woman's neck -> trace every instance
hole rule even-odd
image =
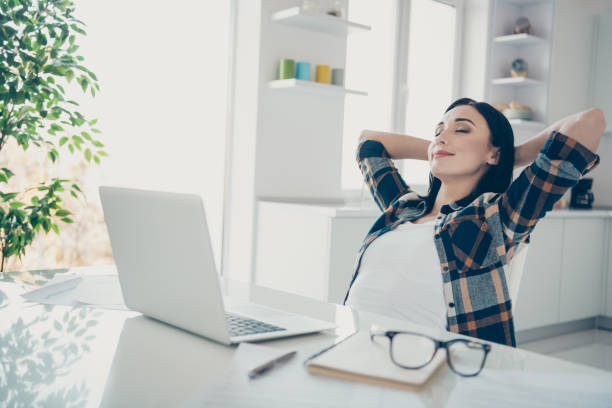
[[[464,198],[473,192],[477,184],[474,180],[467,180],[454,180],[451,182],[442,182],[441,186],[436,198],[434,205],[430,214],[438,214],[443,205],[452,203]]]

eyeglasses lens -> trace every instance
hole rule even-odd
[[[449,348],[450,362],[455,370],[460,373],[466,375],[473,375],[479,372],[480,369],[486,354],[482,345],[472,342],[457,342],[450,345]]]
[[[407,367],[419,367],[430,361],[435,351],[436,347],[435,342],[426,337],[407,333],[398,333],[393,338],[391,353],[394,361],[398,364]]]

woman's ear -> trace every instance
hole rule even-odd
[[[498,148],[496,148],[490,155],[487,161],[487,164],[492,165],[496,165],[499,163],[500,153],[500,149]]]

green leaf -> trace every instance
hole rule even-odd
[[[74,146],[71,144],[69,144],[68,147],[71,153],[74,153]]]
[[[58,225],[53,223],[52,225],[51,223],[51,227],[54,232],[58,235],[59,235],[59,229]]]
[[[93,158],[96,164],[100,164],[101,161],[100,160],[99,156],[95,155],[94,154]]]
[[[15,209],[19,208],[25,205],[25,203],[21,202],[14,201],[9,204],[10,208]]]
[[[57,158],[56,152],[55,154],[54,151],[49,151],[48,153],[48,157],[50,158],[52,162],[55,162]]]
[[[69,138],[65,136],[61,138],[59,142],[59,146],[61,147],[62,146],[67,142],[68,142]]]
[[[62,221],[66,223],[71,223],[75,222],[70,218],[66,217],[61,219],[63,220]]]
[[[63,209],[60,209],[55,212],[55,216],[61,217],[65,217],[72,214],[71,213],[71,212],[67,210]]]
[[[88,147],[84,152],[84,156],[87,161],[90,162],[92,158],[92,153],[90,149]]]

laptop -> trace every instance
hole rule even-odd
[[[228,299],[224,300],[214,260],[203,202],[199,195],[101,186],[100,193],[105,220],[107,225],[120,283],[126,306],[147,316],[210,339],[228,345],[246,341],[258,341],[318,332],[337,327],[332,323],[255,304]]]

